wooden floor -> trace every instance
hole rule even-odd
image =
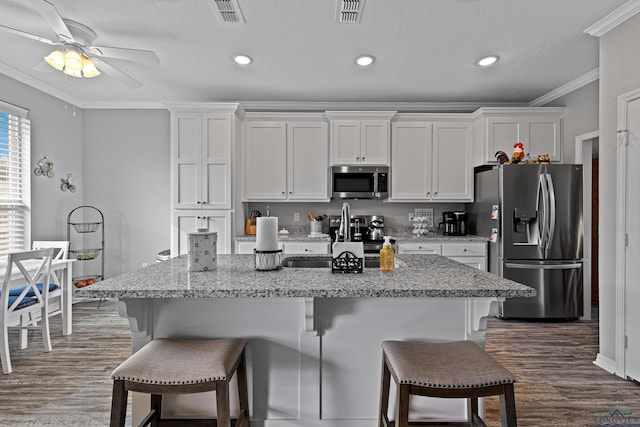
[[[61,334],[62,327],[59,318],[52,319],[53,352],[43,354],[40,337],[31,332],[29,348],[22,351],[17,348],[17,332],[12,333],[11,351],[14,373],[0,377],[0,425],[15,426],[49,425],[54,426],[108,426],[111,396],[110,371],[130,354],[130,337],[127,322],[118,316],[113,301],[103,302],[101,308],[97,310],[97,300],[74,304],[74,334],[65,338]],[[598,320],[585,322],[541,323],[506,321],[490,319],[487,334],[487,350],[517,376],[516,399],[519,427],[576,426],[593,426],[595,418],[612,409],[626,410],[640,417],[640,386],[612,375],[593,365],[598,349]],[[490,397],[487,401],[487,422],[489,426],[499,426],[498,400]]]

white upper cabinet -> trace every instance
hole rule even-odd
[[[243,199],[249,201],[255,200],[328,201],[328,130],[326,122],[322,121],[245,121],[244,127],[243,170]]]
[[[494,154],[498,151],[504,151],[510,158],[514,150],[514,144],[522,141],[525,154],[529,154],[533,160],[537,160],[538,155],[548,154],[552,162],[562,162],[562,120],[566,108],[560,107],[499,108],[481,108],[474,113],[478,151],[475,157],[475,164],[498,163]]]
[[[325,113],[331,121],[331,165],[389,165],[389,160],[390,121],[396,112],[328,112]]]
[[[472,122],[438,122],[416,121],[397,121],[392,124],[391,157],[391,201],[473,201],[473,169],[471,165],[472,147]]]
[[[180,209],[205,208],[210,209],[230,209],[232,202],[231,167],[232,155],[232,142],[234,133],[235,117],[234,113],[182,112],[178,111],[172,113],[172,192],[173,208]]]

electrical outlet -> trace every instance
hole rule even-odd
[[[294,212],[294,220],[295,222],[299,222],[300,220],[300,213],[298,212]]]
[[[414,213],[410,212],[408,214],[408,220],[411,221],[412,221],[415,216]]]
[[[142,269],[143,268],[148,266],[148,263],[145,262],[144,261],[141,265]]]

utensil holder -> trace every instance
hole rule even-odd
[[[256,270],[263,271],[278,270],[282,268],[283,253],[282,248],[278,250],[261,251],[254,250],[255,268]]]
[[[344,251],[336,257],[332,259],[332,273],[363,273],[363,263],[364,259],[355,255],[355,254],[349,251]]]
[[[313,220],[315,221],[309,221],[310,227],[310,234],[316,235],[322,233],[322,221],[317,221]]]

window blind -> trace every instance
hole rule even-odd
[[[0,102],[0,257],[4,257],[8,252],[28,249],[30,236],[30,120],[17,108],[11,108]]]

